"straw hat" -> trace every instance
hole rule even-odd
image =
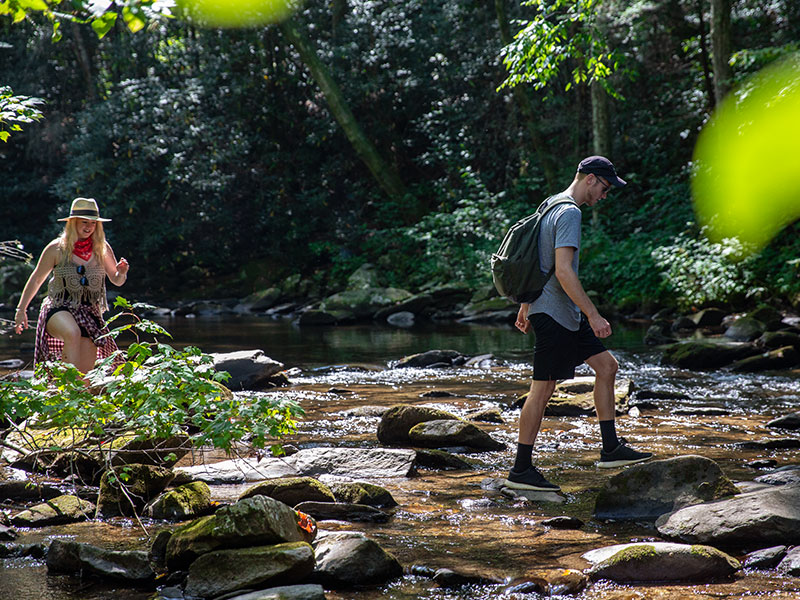
[[[84,198],[80,197],[73,200],[69,216],[64,218],[58,219],[58,221],[66,221],[71,218],[80,218],[94,221],[107,222],[111,221],[111,219],[101,218],[99,215],[99,210],[96,201],[91,198]]]

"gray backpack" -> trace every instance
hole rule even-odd
[[[545,274],[541,270],[539,256],[539,236],[541,219],[555,206],[568,203],[576,204],[569,196],[563,196],[548,204],[555,196],[551,196],[540,205],[536,212],[520,220],[512,226],[506,234],[498,250],[491,258],[491,267],[493,282],[499,294],[517,303],[531,303],[540,296],[545,285],[554,272],[554,268]]]

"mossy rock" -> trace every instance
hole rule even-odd
[[[212,505],[210,488],[204,481],[194,481],[161,494],[154,501],[147,505],[144,511],[145,516],[156,519],[161,519],[173,521],[181,521],[196,517],[206,513],[211,509]]]
[[[380,486],[364,482],[351,482],[335,484],[331,488],[337,502],[365,505],[384,508],[397,506],[397,503],[389,491]]]
[[[271,479],[252,486],[240,495],[240,500],[260,495],[269,497],[284,503],[289,506],[295,506],[300,503],[309,501],[324,502],[335,502],[336,498],[330,488],[315,478],[309,477],[291,477]]]
[[[409,431],[418,424],[429,421],[448,419],[459,420],[456,415],[439,409],[421,406],[401,404],[393,406],[384,413],[378,426],[377,435],[379,441],[384,444],[410,444]]]
[[[122,515],[127,516],[143,508],[145,504],[154,498],[166,488],[175,476],[171,470],[161,467],[150,465],[133,464],[113,468],[105,473],[101,478],[97,509],[97,517],[108,517]]]

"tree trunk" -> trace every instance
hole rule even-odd
[[[611,141],[609,119],[609,113],[608,96],[605,90],[599,82],[593,81],[590,86],[592,113],[593,152],[598,155],[609,157],[611,153]]]
[[[556,180],[554,164],[551,155],[546,152],[534,113],[533,103],[528,90],[520,85],[515,85],[512,91],[516,103],[522,115],[525,127],[532,147],[542,168],[548,192],[555,193]],[[513,40],[510,30],[505,8],[505,0],[495,0],[495,6],[502,44],[507,47]]]
[[[717,105],[721,103],[730,89],[731,70],[729,63],[731,52],[731,0],[711,0],[711,30],[715,96]]]
[[[397,174],[382,158],[376,148],[364,133],[349,107],[340,89],[327,68],[319,58],[311,43],[292,19],[286,19],[279,25],[283,34],[295,48],[325,97],[332,114],[339,124],[359,157],[365,164],[383,191],[391,198],[397,200],[401,199],[406,193],[405,187]]]
[[[81,26],[72,22],[73,48],[87,91],[87,98],[92,101],[96,99],[97,95],[97,90],[95,86],[92,70],[92,65],[89,53],[87,50],[85,40],[84,40]]]
[[[698,0],[697,5],[697,10],[699,21],[699,37],[701,66],[703,71],[704,82],[708,101],[707,103],[709,112],[711,112],[716,104],[716,93],[714,87],[713,76],[711,70],[705,22],[705,0]]]

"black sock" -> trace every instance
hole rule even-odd
[[[517,452],[513,469],[512,470],[518,473],[520,473],[526,470],[532,466],[532,455],[533,445],[518,443]]]
[[[600,421],[599,422],[602,440],[603,450],[606,452],[610,452],[617,448],[620,443],[617,436],[615,426],[615,419],[610,419],[612,420]]]

